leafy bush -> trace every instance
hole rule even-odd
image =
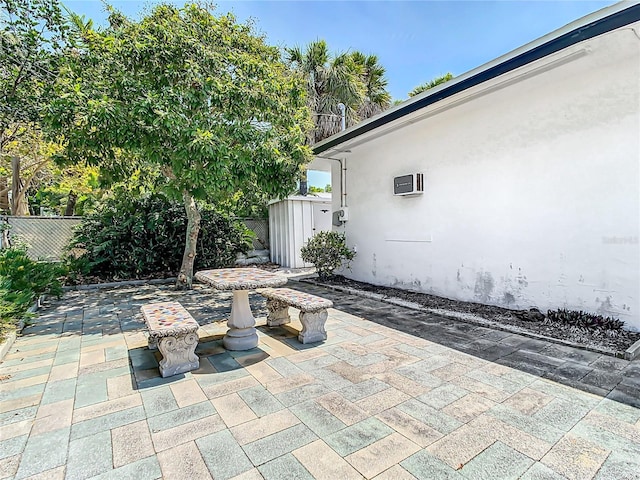
[[[66,273],[63,266],[56,263],[35,261],[29,258],[25,246],[19,246],[0,250],[0,330],[5,330],[8,326],[17,324],[20,320],[27,317],[27,310],[41,294],[60,296],[62,292],[60,277]]]
[[[348,268],[351,260],[355,257],[355,251],[346,246],[346,242],[345,235],[335,232],[319,232],[310,239],[306,245],[301,248],[301,256],[304,262],[312,263],[316,268],[319,277],[324,279],[332,275],[334,270],[344,264]]]
[[[605,317],[601,315],[596,315],[581,311],[576,311],[564,309],[559,309],[554,311],[549,310],[547,314],[547,321],[553,323],[558,323],[572,327],[583,329],[592,330],[598,329],[605,330],[611,330],[618,331],[623,329],[624,323],[623,321],[609,317]]]
[[[148,196],[131,198],[127,196],[111,199],[93,214],[84,218],[70,246],[71,251],[81,251],[80,255],[70,256],[70,269],[76,272],[110,278],[138,278],[153,275],[175,275],[179,270],[185,246],[187,218],[183,205],[158,194]],[[235,221],[211,209],[203,209],[195,263],[195,269],[216,268],[234,265],[237,253],[246,253],[251,246],[253,233],[240,222]]]

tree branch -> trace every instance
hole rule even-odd
[[[36,175],[49,161],[48,157],[46,160],[44,160],[38,164],[35,165],[35,170],[30,174],[29,179],[25,180],[23,178],[24,184],[21,190],[24,192],[25,191],[29,188]]]
[[[17,137],[17,133],[19,129],[20,125],[21,124],[17,124],[14,128],[12,133],[8,135],[5,135],[4,130],[2,133],[0,139],[0,151],[2,151],[7,144],[12,141]]]

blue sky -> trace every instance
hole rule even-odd
[[[242,23],[250,18],[254,19],[257,30],[266,36],[268,43],[279,46],[303,46],[316,39],[325,39],[333,52],[355,50],[377,55],[381,64],[387,69],[388,88],[394,99],[406,99],[409,91],[420,84],[448,72],[459,75],[542,36],[579,18],[616,2],[611,0],[599,1],[594,0],[474,1],[451,0],[447,1],[264,1],[219,1],[217,11],[221,13],[233,12]],[[103,3],[98,0],[62,0],[69,9],[101,23],[106,19]],[[110,4],[129,16],[135,17],[157,1],[111,1]],[[309,178],[313,185],[324,186],[328,181],[327,175],[313,176]]]

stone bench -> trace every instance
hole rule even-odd
[[[149,349],[158,348],[163,357],[159,364],[159,368],[162,378],[199,369],[199,357],[194,353],[199,339],[197,332],[199,325],[182,305],[177,302],[162,302],[144,305],[140,307],[149,332]]]
[[[271,327],[285,324],[291,322],[288,310],[290,306],[300,310],[299,318],[303,327],[298,337],[299,341],[304,344],[326,340],[327,336],[324,326],[328,315],[327,309],[332,307],[333,303],[329,300],[313,295],[286,288],[267,288],[258,290],[261,295],[267,299],[268,314],[267,319],[267,325]]]

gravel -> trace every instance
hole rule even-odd
[[[549,322],[545,314],[535,309],[527,310],[513,310],[500,307],[470,302],[458,301],[434,295],[374,285],[349,279],[342,276],[334,276],[328,279],[314,279],[315,283],[331,286],[345,287],[381,295],[386,298],[394,298],[420,305],[433,311],[445,315],[449,312],[455,312],[457,318],[464,319],[464,315],[471,315],[502,324],[512,326],[536,334],[567,341],[589,347],[594,347],[614,351],[623,352],[640,339],[640,333],[623,330],[618,331],[595,329],[585,330],[562,324]]]

